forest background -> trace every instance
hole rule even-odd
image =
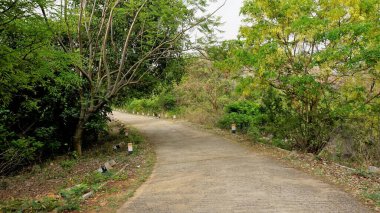
[[[236,124],[239,132],[250,136],[254,141],[266,143],[286,149],[316,154],[321,157],[353,166],[374,165],[380,166],[380,92],[379,79],[380,40],[379,3],[371,0],[329,1],[304,0],[300,1],[283,0],[279,1],[259,0],[250,0],[244,2],[241,12],[245,17],[245,23],[240,29],[239,39],[199,47],[197,55],[186,55],[175,69],[182,69],[183,77],[169,85],[158,87],[149,95],[145,93],[138,98],[127,96],[123,99],[119,99],[118,105],[135,112],[154,113],[166,117],[178,116],[194,122],[226,129],[230,129],[232,124]]]
[[[214,33],[219,20],[209,15],[198,17],[196,11],[205,11],[206,1],[171,1],[167,0],[143,1],[134,0],[130,1],[80,1],[18,0],[0,2],[0,174],[9,174],[27,165],[37,163],[61,154],[81,155],[83,149],[90,147],[107,130],[108,114],[113,106],[126,108],[130,111],[181,116],[191,121],[228,129],[232,123],[237,124],[238,131],[247,134],[256,141],[267,143],[286,149],[312,153],[340,161],[363,165],[370,164],[380,166],[380,41],[380,4],[375,0],[324,1],[306,0],[246,0],[241,11],[246,18],[238,39],[216,43]],[[195,28],[204,32],[207,36],[192,42],[187,32]]]

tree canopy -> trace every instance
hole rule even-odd
[[[120,92],[127,93],[131,87],[137,88],[170,76],[169,72],[173,72],[173,78],[177,78],[174,69],[166,69],[181,60],[182,50],[189,47],[188,31],[194,28],[206,28],[214,19],[211,14],[199,18],[196,13],[207,5],[205,1],[134,0],[130,1],[120,0],[64,0],[60,1],[42,0],[34,0],[30,1],[16,0],[0,2],[0,112],[1,116],[0,133],[0,173],[6,172],[15,167],[24,165],[37,160],[41,160],[55,154],[74,150],[80,155],[82,151],[82,145],[88,145],[89,141],[96,140],[96,135],[105,130],[107,117],[112,101]],[[90,137],[82,137],[86,133],[95,133]]]

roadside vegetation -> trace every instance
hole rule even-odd
[[[108,120],[107,113],[111,112],[110,106],[120,97],[137,97],[165,82],[175,81],[180,74],[172,67],[182,60],[183,50],[192,48],[187,32],[196,28],[201,32],[210,31],[210,27],[219,24],[212,14],[197,15],[197,11],[204,9],[208,2],[201,0],[197,0],[189,2],[165,0],[155,1],[126,1],[66,0],[62,1],[44,0],[17,0],[15,1],[1,1],[0,6],[0,176],[14,175],[23,168],[35,164],[39,164],[58,156],[70,154],[81,156],[83,151],[91,147],[106,130]]]
[[[221,23],[211,13],[198,17],[199,11],[204,11],[208,1],[200,0],[185,1],[159,0],[104,1],[88,0],[19,0],[0,2],[0,189],[4,190],[17,183],[27,184],[36,177],[46,180],[63,178],[72,173],[72,181],[82,185],[63,193],[67,197],[66,201],[49,197],[41,198],[39,202],[18,199],[3,205],[11,210],[13,205],[32,209],[45,208],[49,209],[64,205],[77,207],[77,195],[95,188],[98,183],[115,178],[91,175],[88,180],[77,178],[75,173],[94,171],[92,167],[79,171],[86,162],[87,154],[108,135],[108,115],[114,106],[134,112],[154,114],[164,117],[181,117],[197,123],[229,130],[236,123],[238,133],[247,135],[253,141],[303,153],[310,153],[320,158],[358,169],[355,175],[363,177],[377,175],[372,172],[368,173],[368,166],[380,168],[380,6],[377,0],[276,0],[246,0],[241,10],[245,20],[237,40],[215,42],[215,27]],[[195,29],[208,35],[195,41],[190,40],[189,32]],[[33,184],[28,187],[30,197],[37,196],[41,187]],[[365,196],[379,202],[379,189],[374,189]],[[47,184],[55,194],[65,182]]]
[[[95,144],[92,148],[84,152],[83,156],[66,156],[55,159],[39,165],[31,166],[16,176],[1,179],[0,198],[0,210],[4,212],[49,212],[55,210],[59,212],[76,211],[88,211],[92,210],[101,211],[114,211],[118,209],[149,176],[155,161],[155,155],[152,146],[137,132],[133,129],[124,127],[121,123],[113,122],[109,125],[110,131],[102,139],[102,143]],[[134,147],[134,152],[128,155],[125,145],[118,150],[114,150],[112,146],[122,143],[133,143]],[[117,164],[106,172],[102,173],[98,171],[99,167],[109,160],[114,160]],[[94,192],[89,198],[85,199],[81,196],[92,191]],[[124,134],[128,130],[128,137]]]
[[[218,19],[211,14],[201,13],[207,5],[207,1],[201,0],[188,1],[156,0],[109,1],[87,0],[17,0],[0,2],[0,200],[2,212],[41,212],[53,210],[68,211],[90,208],[90,202],[97,209],[108,208],[110,202],[116,209],[148,175],[154,160],[150,146],[142,140],[132,129],[127,139],[109,133],[114,127],[109,127],[111,106],[127,98],[140,97],[156,88],[179,80],[182,75],[176,67],[183,62],[183,51],[192,49],[193,45],[190,40],[189,31],[196,29],[200,32],[211,32],[212,27],[218,25]],[[121,153],[112,151],[115,140],[131,141],[136,145],[134,154],[127,156],[124,149]],[[103,174],[94,171],[106,160],[113,158],[117,163],[114,169]],[[81,195],[94,190],[96,195],[83,203]],[[126,166],[124,171],[117,173],[122,166]],[[110,195],[120,193],[119,199]]]
[[[355,163],[380,165],[380,92],[379,63],[380,56],[378,14],[379,4],[375,1],[317,1],[303,1],[296,4],[292,1],[278,1],[273,5],[264,0],[245,1],[242,12],[246,17],[246,25],[241,27],[241,40],[226,41],[216,45],[205,47],[198,56],[191,55],[187,57],[182,67],[184,74],[180,82],[175,82],[170,86],[156,88],[151,97],[127,100],[124,104],[125,108],[131,111],[165,113],[182,115],[189,119],[229,129],[232,123],[236,124],[239,132],[245,133],[260,141],[267,139],[285,149],[293,149],[315,154],[330,154],[336,160]]]
[[[151,97],[127,100],[119,105],[133,112],[155,112],[164,115],[175,115],[200,124],[230,130],[232,124],[236,124],[238,133],[245,134],[253,141],[303,153],[310,153],[319,159],[355,168],[354,175],[364,178],[369,178],[376,183],[380,180],[378,172],[370,171],[370,167],[380,167],[380,49],[379,2],[370,0],[356,1],[290,1],[247,0],[241,10],[246,17],[245,23],[240,30],[240,39],[221,42],[215,45],[204,46],[197,55],[189,55],[181,68],[184,74],[180,81],[168,86],[154,90]],[[361,189],[362,194],[379,205],[379,188],[371,188],[369,193]]]

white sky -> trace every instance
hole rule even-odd
[[[221,17],[221,21],[225,24],[220,27],[220,29],[225,32],[222,32],[219,36],[221,41],[222,40],[236,39],[239,31],[239,29],[242,23],[242,16],[239,16],[240,10],[243,4],[243,0],[227,0],[225,6],[220,9],[215,15]],[[217,2],[211,2],[209,8],[208,6],[208,11],[209,13],[213,12],[217,8],[225,1],[223,0],[217,0]]]

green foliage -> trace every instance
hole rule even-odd
[[[81,209],[80,208],[80,204],[83,200],[82,195],[90,191],[90,188],[85,184],[78,184],[80,185],[75,185],[75,186],[68,189],[61,190],[59,193],[64,199],[64,202],[57,208],[58,212],[72,211]]]
[[[77,185],[68,189],[61,190],[60,192],[59,192],[62,197],[66,199],[70,199],[82,196],[85,193],[89,191],[89,189],[88,185],[84,184],[80,184],[78,185]]]
[[[113,178],[113,180],[118,181],[124,181],[128,179],[128,175],[126,171],[122,172],[117,175],[114,175]]]
[[[11,141],[11,142],[9,146],[11,147],[7,149],[7,152],[3,155],[5,159],[10,159],[15,157],[16,156],[27,161],[32,161],[36,158],[37,150],[41,148],[43,145],[41,142],[37,141],[33,138],[29,137],[30,138],[20,138],[16,140]]]
[[[191,27],[203,18],[196,16],[196,11],[205,9],[207,1],[197,0],[187,2],[163,0],[145,2],[134,0],[117,4],[113,1],[102,3],[93,0],[87,1],[86,7],[79,7],[79,1],[63,1],[66,10],[60,15],[60,7],[55,1],[37,0],[21,0],[13,2],[9,1],[0,4],[0,121],[0,174],[6,174],[21,167],[75,149],[71,142],[76,141],[77,147],[89,147],[106,128],[107,114],[112,110],[108,107],[116,97],[116,105],[125,105],[131,111],[177,114],[184,111],[192,117],[196,113],[204,120],[220,120],[219,125],[228,129],[231,123],[237,123],[240,130],[258,138],[262,135],[273,135],[277,145],[318,153],[334,139],[334,134],[350,135],[352,154],[364,161],[380,161],[380,100],[380,47],[379,6],[376,0],[351,1],[273,0],[246,0],[242,9],[247,25],[241,27],[242,40],[225,41],[212,46],[213,34],[211,25],[218,26],[218,20],[211,17],[197,27],[210,36],[205,40],[201,38],[206,53],[203,57],[183,57],[181,50],[190,46],[189,36],[177,34],[182,30]],[[88,136],[80,140],[73,140],[75,130]],[[78,22],[81,8],[85,14],[93,14],[91,19],[87,17]],[[109,17],[112,26],[105,27],[103,17]],[[106,15],[102,16],[104,7],[114,9],[106,10]]]
[[[136,134],[138,133],[131,131],[133,132],[130,132],[128,136],[128,140],[135,144],[139,144],[143,142],[144,140],[144,139],[140,134]]]
[[[253,102],[245,101],[238,101],[240,102],[235,102],[228,105],[225,108],[226,113],[223,116],[219,121],[219,126],[222,128],[229,129],[231,128],[231,124],[236,124],[237,128],[238,131],[246,133],[250,128],[251,126],[255,126],[260,124],[261,123],[260,118],[260,109],[259,105]]]
[[[111,179],[114,173],[112,171],[108,171],[104,173],[100,173],[97,171],[95,171],[87,175],[84,181],[85,184],[96,188],[96,186],[100,184],[101,183],[105,182],[107,180]]]
[[[338,128],[349,124],[356,132],[350,136],[355,140],[350,146],[357,157],[374,160],[378,154],[379,143],[370,146],[366,145],[367,138],[378,138],[380,131],[375,130],[378,123],[378,112],[374,113],[373,108],[378,103],[380,81],[378,73],[379,68],[378,45],[379,34],[378,19],[378,5],[373,1],[304,1],[282,0],[277,1],[263,0],[249,0],[244,2],[242,12],[246,17],[246,26],[241,27],[241,34],[244,38],[244,44],[236,59],[244,67],[248,67],[252,72],[254,77],[241,80],[237,90],[241,96],[249,100],[257,100],[261,105],[261,111],[265,116],[265,121],[258,131],[263,135],[272,134],[275,140],[286,141],[293,148],[315,153],[319,152],[338,135],[347,134],[347,129]],[[257,135],[257,127],[253,127],[253,132]]]
[[[42,0],[36,1],[27,1],[22,0],[11,3],[0,4],[2,10],[0,17],[0,74],[0,176],[15,171],[31,163],[39,162],[55,155],[65,153],[72,150],[71,142],[79,114],[80,105],[78,95],[80,86],[88,85],[73,69],[73,65],[78,63],[78,54],[65,51],[58,46],[57,37],[61,26],[51,17],[47,17],[49,23],[47,24],[45,19],[41,13],[41,7],[52,11],[51,16],[54,16],[54,2]],[[93,113],[86,128],[87,133],[94,135],[103,130],[107,120],[104,112],[108,108],[104,108]],[[85,145],[90,141],[84,141]]]
[[[366,197],[372,200],[376,203],[377,206],[380,206],[380,192],[376,192],[374,193],[369,193],[365,194]]]
[[[291,150],[293,148],[291,142],[290,144],[288,140],[278,139],[280,138],[275,138],[270,141],[270,143],[274,146],[287,150]]]
[[[373,177],[373,174],[369,172],[365,169],[360,169],[353,171],[352,174],[358,176],[358,177],[369,178]]]
[[[159,109],[158,100],[157,98],[152,98],[148,99],[133,99],[130,103],[127,108],[131,111],[150,113],[155,112]]]
[[[130,101],[127,102],[126,107],[129,111],[141,112],[153,114],[154,112],[157,116],[158,113],[166,112],[175,111],[177,106],[177,100],[175,96],[172,93],[164,91],[157,96],[153,96],[150,98],[137,99],[135,98]]]
[[[60,202],[59,200],[52,198],[44,198],[40,200],[15,200],[3,203],[4,202],[0,202],[0,209],[4,212],[48,212],[52,211],[59,206]]]
[[[160,108],[165,111],[171,111],[175,109],[177,105],[177,100],[175,96],[173,94],[169,93],[161,93],[161,94],[158,98],[158,103],[157,103],[159,107]]]
[[[62,168],[68,170],[72,168],[77,162],[76,160],[72,159],[69,159],[65,160],[59,162],[61,163],[59,163]]]
[[[223,48],[211,48],[214,53],[213,57],[220,58],[220,61],[216,61],[206,60],[202,58],[189,58],[187,61],[186,72],[182,79],[180,84],[174,86],[173,92],[177,98],[177,104],[181,106],[189,108],[189,111],[196,111],[201,106],[203,113],[219,114],[223,111],[223,106],[229,103],[230,101],[232,90],[232,81],[229,77],[233,76],[232,72],[227,65],[227,63],[223,63],[225,58],[217,56],[215,55],[225,55]]]

